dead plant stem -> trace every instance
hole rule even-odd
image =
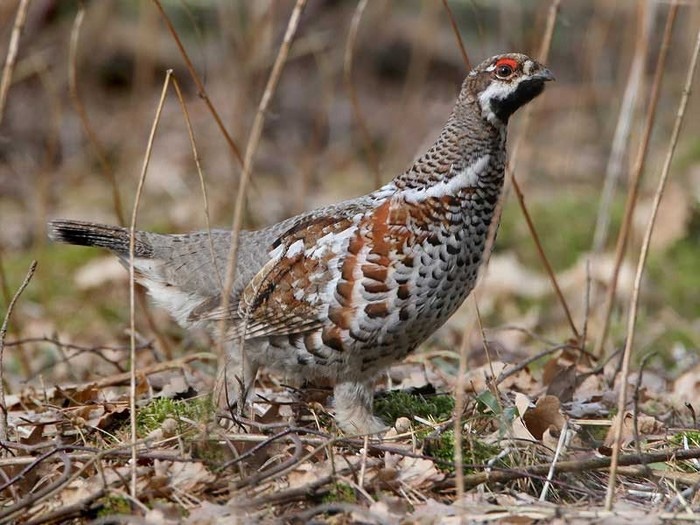
[[[22,283],[13,297],[8,306],[0,331],[0,425],[0,441],[6,441],[8,438],[8,414],[5,397],[4,364],[4,350],[7,331],[10,318],[16,303],[22,293],[29,283],[37,267],[37,261],[33,260]]]
[[[558,283],[554,270],[545,253],[538,234],[525,203],[524,195],[516,178],[513,170],[510,170],[510,176],[512,184],[532,238],[541,261],[544,267],[562,307],[575,339],[580,344],[581,338],[565,298]]]
[[[221,391],[225,390],[225,360],[222,348],[228,309],[235,276],[236,264],[238,254],[239,234],[242,226],[243,212],[249,180],[253,171],[256,151],[258,147],[268,106],[276,89],[301,17],[306,0],[297,0],[295,6],[289,19],[286,31],[259,104],[251,130],[245,153],[242,172],[239,182],[234,209],[234,214],[231,230],[231,242],[227,261],[225,285],[222,291],[221,302],[222,319],[220,325],[220,338],[218,348],[221,369],[218,375],[215,390],[215,399],[219,397]],[[244,352],[243,344],[239,351]],[[245,330],[243,330],[243,340],[245,337]]]
[[[160,0],[153,0],[174,40],[182,56],[188,71],[196,86],[197,86],[198,94],[203,100],[208,108],[231,150],[240,165],[243,165],[243,159],[237,145],[228,132],[221,119],[216,109],[211,101],[201,80],[193,64],[190,59],[180,38],[170,19],[162,6]]]
[[[7,55],[3,69],[2,79],[0,81],[0,124],[3,120],[5,107],[14,69],[19,48],[19,40],[25,24],[27,11],[29,4],[29,0],[20,0],[13,26],[10,38]]]
[[[617,240],[613,271],[607,291],[604,306],[602,312],[602,326],[596,342],[594,353],[597,357],[602,357],[605,343],[608,333],[613,305],[615,300],[618,279],[620,270],[625,254],[633,216],[637,201],[639,189],[647,155],[650,138],[654,126],[658,101],[673,28],[679,6],[676,0],[673,1],[669,8],[653,80],[649,101],[647,117],[635,162],[631,172],[627,199],[621,228]]]
[[[115,175],[104,148],[93,128],[79,92],[77,74],[78,67],[77,63],[78,45],[80,33],[85,14],[85,6],[80,2],[73,25],[70,38],[68,72],[69,94],[86,136],[101,167],[103,176],[109,181],[111,189],[114,209],[118,223],[122,226],[126,224],[126,218],[118,189]]]
[[[700,51],[700,30],[697,37],[690,65],[688,69],[686,79],[669,145],[654,198],[651,212],[643,240],[635,276],[632,296],[630,300],[626,341],[623,356],[623,364],[619,382],[620,388],[618,400],[618,414],[624,414],[627,399],[627,380],[634,341],[641,283],[648,255],[649,249],[658,211],[668,178],[672,161],[682,126],[685,114]],[[624,417],[619,417],[615,428],[612,461],[605,504],[606,510],[611,510],[616,478],[617,461],[619,456],[620,442]]]
[[[637,34],[634,51],[619,112],[606,169],[605,178],[600,200],[599,209],[597,216],[592,249],[594,253],[602,252],[607,242],[611,211],[617,187],[622,174],[625,159],[629,146],[629,139],[635,113],[635,106],[642,88],[646,57],[652,32],[656,10],[656,3],[648,0],[638,2],[637,29]]]
[[[448,0],[442,0],[443,5],[446,11],[453,31],[458,43],[461,55],[467,71],[471,70],[471,62],[465,47],[456,21],[452,11],[449,5]]]
[[[476,473],[465,476],[465,488],[470,489],[484,483],[503,483],[519,479],[535,476],[546,476],[551,467],[551,463],[543,463],[520,469],[514,469],[494,470]],[[700,458],[700,448],[691,448],[648,453],[641,456],[637,454],[626,454],[619,457],[618,464],[624,466],[686,460]],[[581,460],[570,460],[557,463],[555,470],[556,474],[571,472],[584,472],[609,468],[612,461],[610,457],[592,457]]]
[[[172,70],[168,70],[164,82],[156,112],[149,136],[135,197],[130,223],[129,256],[129,296],[130,318],[130,417],[132,454],[131,475],[131,497],[137,498],[136,488],[137,478],[137,459],[136,410],[136,334],[135,311],[135,301],[136,295],[134,258],[137,215],[147,171],[151,157],[155,136],[160,120],[167,92],[172,74]]]

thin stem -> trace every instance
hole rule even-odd
[[[616,478],[617,460],[619,456],[620,440],[622,434],[623,418],[626,402],[627,391],[626,386],[635,334],[635,328],[639,303],[639,297],[642,279],[658,211],[669,174],[671,164],[683,122],[700,52],[700,31],[698,31],[695,46],[688,71],[674,126],[660,178],[655,195],[650,216],[647,225],[638,262],[628,318],[626,342],[623,357],[623,364],[619,382],[620,388],[618,403],[618,423],[615,428],[611,466],[606,497],[606,510],[611,510]]]
[[[452,29],[458,42],[458,44],[463,61],[467,70],[467,71],[471,70],[471,62],[465,47],[458,27],[455,18],[447,0],[442,0],[443,5],[448,15]]]
[[[79,8],[74,21],[70,39],[68,70],[69,94],[86,136],[98,160],[103,174],[110,184],[114,209],[119,225],[126,224],[125,215],[114,172],[105,152],[105,149],[99,139],[91,123],[79,93],[77,75],[77,55],[80,32],[85,14],[85,7],[79,2]]]
[[[242,226],[243,212],[248,183],[254,166],[255,156],[259,143],[268,106],[277,87],[282,70],[286,62],[292,42],[296,33],[306,0],[297,0],[289,20],[285,34],[257,110],[246,149],[243,165],[243,169],[239,183],[234,210],[234,215],[231,231],[231,242],[228,255],[226,273],[226,279],[221,298],[221,304],[222,318],[220,324],[219,354],[222,359],[220,372],[215,389],[215,400],[224,387],[225,373],[225,364],[222,348],[228,309],[235,276],[238,248],[239,234]],[[243,348],[241,344],[241,353]]]
[[[165,98],[172,74],[172,70],[168,70],[165,79],[153,124],[151,128],[141,172],[137,188],[130,224],[129,261],[129,295],[130,317],[130,417],[132,454],[131,471],[131,496],[136,499],[137,465],[136,405],[136,345],[135,304],[136,293],[135,284],[135,241],[137,213],[141,198],[146,175],[150,160],[155,136],[160,120]]]
[[[24,279],[24,280],[10,302],[1,327],[0,328],[0,413],[0,441],[6,441],[8,437],[8,430],[7,409],[5,397],[4,366],[4,354],[5,340],[10,317],[17,301],[22,293],[29,283],[37,267],[37,261],[33,260]]]
[[[182,56],[189,73],[197,87],[199,97],[203,99],[207,107],[214,118],[216,123],[237,160],[242,166],[243,160],[239,148],[226,129],[219,115],[209,97],[204,86],[181,41],[178,34],[171,21],[161,4],[160,0],[153,0],[174,40]]]
[[[654,124],[662,80],[672,32],[678,9],[678,3],[674,0],[669,9],[651,90],[647,118],[634,166],[631,173],[630,182],[623,221],[617,240],[613,270],[603,309],[602,327],[596,343],[594,354],[600,358],[603,354],[603,350],[609,329],[610,319],[615,298],[619,274],[623,259],[625,255],[632,219],[638,196],[642,173],[644,168],[650,139]]]

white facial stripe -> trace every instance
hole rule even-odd
[[[520,83],[528,78],[525,75],[512,79],[509,83],[496,81],[491,83],[483,92],[479,94],[479,102],[482,109],[482,115],[491,123],[496,126],[503,124],[496,116],[491,106],[491,101],[495,99],[503,99],[515,91]]]

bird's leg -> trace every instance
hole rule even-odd
[[[217,407],[234,416],[242,416],[249,395],[252,390],[258,368],[258,364],[247,356],[245,351],[241,351],[241,347],[237,344],[232,342],[226,351],[225,361],[220,364],[214,389],[213,398]]]
[[[372,412],[372,405],[374,396],[372,380],[364,382],[354,382],[350,381],[337,383],[334,389],[335,407],[336,413],[335,417],[338,427],[344,432],[350,434],[374,434],[388,429],[387,425],[380,419],[374,416]]]

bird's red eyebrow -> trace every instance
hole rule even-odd
[[[510,66],[513,70],[517,69],[517,65],[518,65],[516,60],[509,58],[502,58],[497,61],[495,65],[496,67],[504,65]]]

